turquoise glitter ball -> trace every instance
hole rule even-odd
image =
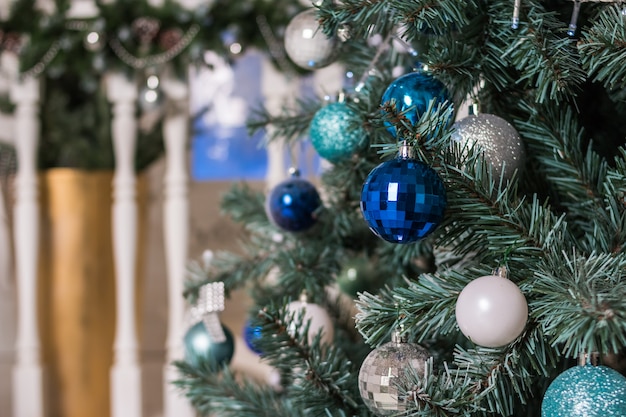
[[[361,124],[358,114],[344,103],[336,102],[323,107],[317,111],[312,120],[310,126],[309,133],[312,145],[321,157],[333,163],[348,159],[357,152],[365,148],[368,143],[368,138],[367,133]]]
[[[604,366],[595,366],[589,364],[582,366],[576,366],[567,370],[561,374],[551,383],[544,396],[542,404],[542,417],[621,417],[626,416],[626,378],[616,371]]]
[[[388,104],[395,106],[395,111],[402,114],[411,124],[415,124],[426,111],[431,101],[435,99],[435,104],[442,104],[449,100],[449,93],[443,84],[438,80],[426,73],[420,72],[413,72],[404,75],[398,78],[390,84],[384,93],[381,102],[383,105]],[[385,122],[388,131],[395,137],[397,136],[395,127],[390,122]]]

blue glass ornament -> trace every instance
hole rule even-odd
[[[207,367],[213,371],[217,371],[224,365],[230,363],[234,353],[234,341],[233,336],[229,329],[222,325],[222,328],[225,336],[225,340],[221,342],[215,342],[207,330],[203,322],[201,321],[191,327],[184,336],[185,360],[194,367]]]
[[[283,229],[288,231],[295,232],[305,231],[314,225],[317,220],[316,215],[316,211],[321,205],[321,200],[316,189],[309,181],[299,178],[297,171],[293,171],[292,177],[278,184],[269,194],[266,201],[266,210],[268,217],[274,224]]]
[[[448,91],[442,83],[427,73],[421,72],[411,72],[398,78],[389,85],[383,95],[381,102],[383,105],[386,103],[395,105],[395,111],[402,114],[411,124],[415,124],[422,114],[426,112],[431,101],[435,99],[435,105],[440,104],[450,100]],[[396,128],[390,122],[385,122],[388,131],[395,137],[397,136]]]
[[[582,366],[576,366],[567,370],[558,376],[547,389],[542,402],[542,417],[621,417],[626,416],[626,378],[616,371],[607,367],[588,364]]]
[[[262,337],[261,330],[261,326],[252,326],[249,320],[244,324],[243,333],[244,340],[249,349],[258,354],[262,354],[262,352],[256,345],[257,341]]]
[[[309,132],[311,143],[320,156],[334,163],[349,159],[352,155],[366,147],[368,140],[367,131],[361,126],[359,115],[343,102],[336,102],[323,107],[316,112],[311,122]]]
[[[384,162],[372,170],[362,188],[360,205],[363,216],[374,233],[385,240],[394,243],[410,243],[421,239],[433,232],[443,219],[447,203],[445,188],[442,181],[434,170],[426,165],[414,159],[408,155]]]

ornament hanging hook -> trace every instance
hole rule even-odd
[[[567,34],[571,37],[574,37],[576,33],[578,17],[579,15],[581,5],[581,1],[579,0],[575,0],[571,18],[568,28]]]
[[[514,3],[513,11],[513,15],[511,23],[511,28],[514,29],[518,29],[519,27],[519,16],[521,4],[521,0],[515,0]]]

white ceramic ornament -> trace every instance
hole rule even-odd
[[[455,312],[457,323],[462,333],[474,343],[481,346],[494,348],[506,345],[515,340],[524,330],[528,317],[528,308],[526,300],[519,288],[513,282],[502,276],[490,275],[478,278],[469,283],[461,292],[457,300]]]
[[[304,326],[310,319],[310,325],[308,331],[308,342],[311,343],[318,332],[322,329],[321,344],[330,344],[333,342],[334,334],[334,328],[333,323],[327,311],[318,305],[313,303],[309,303],[301,298],[300,300],[290,302],[287,306],[287,311],[294,314],[294,318],[297,319],[301,311],[305,311],[302,323]],[[296,332],[295,324],[293,321],[288,328],[288,332],[292,335]]]
[[[336,36],[328,37],[322,32],[317,19],[317,13],[316,9],[312,8],[299,13],[293,18],[287,26],[285,30],[284,43],[286,53],[295,64],[304,69],[312,70],[326,67],[335,61],[338,52],[339,42]]]

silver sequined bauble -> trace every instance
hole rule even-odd
[[[398,396],[398,385],[401,384],[406,368],[413,368],[420,375],[424,375],[426,363],[430,356],[429,351],[417,344],[402,342],[396,334],[392,341],[381,346],[369,353],[363,362],[360,369],[358,379],[360,394],[366,406],[375,414],[379,416],[388,416],[396,414],[406,409],[407,399]]]
[[[329,65],[335,60],[338,50],[338,40],[336,36],[328,37],[324,34],[319,26],[316,14],[316,9],[310,9],[302,12],[295,16],[290,22],[286,28],[284,41],[286,53],[295,64],[305,69],[311,70],[321,68]]]
[[[491,165],[493,178],[498,180],[504,170],[504,180],[510,180],[516,170],[522,172],[525,162],[525,149],[519,134],[512,125],[505,120],[495,115],[489,114],[479,114],[466,117],[456,122],[453,127],[455,129],[452,135],[452,139],[457,141],[469,149],[474,146],[478,146],[482,149],[485,161]]]

